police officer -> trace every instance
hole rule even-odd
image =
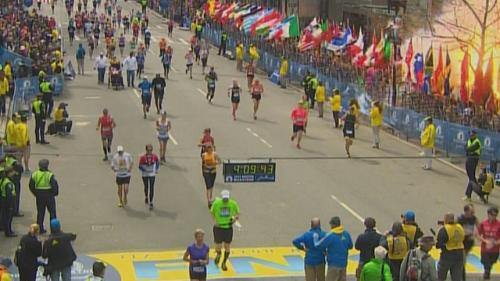
[[[25,216],[19,211],[20,207],[21,182],[21,177],[24,170],[23,166],[18,162],[16,158],[13,154],[7,153],[4,158],[0,158],[0,171],[4,171],[10,168],[12,168],[15,172],[11,179],[15,186],[15,190],[16,196],[14,204],[14,211],[13,215],[16,217],[20,217]]]
[[[44,103],[45,107],[45,118],[50,118],[51,113],[53,108],[54,101],[53,100],[53,88],[50,82],[44,79],[40,84],[39,89],[40,87],[40,91],[42,94],[42,99]]]
[[[453,281],[461,281],[464,267],[464,243],[465,235],[463,227],[459,223],[455,222],[454,215],[451,213],[447,213],[444,218],[444,223],[438,232],[437,237],[437,242],[436,247],[441,250],[440,259],[438,265],[438,279],[441,281],[447,280],[448,271],[450,271],[451,279]]]
[[[12,222],[14,211],[15,199],[16,197],[15,186],[11,179],[15,175],[15,171],[11,166],[4,171],[4,177],[0,181],[0,190],[1,210],[2,215],[1,218],[2,226],[6,237],[14,237],[18,236],[12,231]]]
[[[221,37],[221,41],[218,52],[218,55],[221,55],[222,53],[223,57],[226,53],[226,48],[228,37],[228,35],[226,31],[223,31]]]
[[[313,75],[312,73],[311,78],[309,81],[309,85],[308,90],[309,90],[307,94],[309,100],[310,108],[312,109],[314,108],[315,98],[316,89],[317,89],[319,82],[314,73]]]
[[[477,131],[472,130],[470,137],[466,144],[466,153],[467,157],[465,167],[467,173],[468,179],[468,183],[465,194],[466,196],[465,200],[471,200],[472,190],[480,197],[482,201],[486,203],[486,201],[479,185],[476,178],[476,170],[479,160],[481,153],[481,142],[477,136]]]
[[[306,75],[303,80],[302,83],[302,85],[304,89],[304,94],[307,96],[309,96],[309,84],[310,80],[312,77],[309,70],[307,70]]]
[[[35,127],[36,143],[44,144],[48,144],[50,143],[45,141],[45,125],[46,119],[45,121],[46,106],[43,100],[43,95],[39,94],[41,95],[37,95],[35,101],[33,101],[32,106],[32,111],[34,115],[35,119]]]
[[[197,40],[201,40],[201,36],[203,28],[203,22],[200,20],[196,26],[195,31],[196,37],[199,39]]]
[[[45,159],[41,159],[39,162],[39,169],[32,174],[29,184],[30,190],[36,198],[37,212],[37,223],[40,227],[40,234],[46,233],[44,226],[45,209],[49,210],[50,220],[56,218],[56,205],[55,198],[58,194],[59,189],[57,181],[53,173],[48,170],[49,166],[49,160]]]

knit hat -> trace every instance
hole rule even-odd
[[[55,232],[60,231],[61,225],[60,226],[60,221],[56,218],[50,221],[51,232]]]

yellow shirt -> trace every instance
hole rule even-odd
[[[241,46],[237,46],[236,49],[236,57],[238,60],[242,60],[244,56],[244,54],[243,47]]]
[[[323,86],[318,86],[316,90],[315,97],[316,102],[324,102],[325,100],[325,87]]]
[[[17,142],[16,141],[16,146],[21,147],[27,146],[27,145],[29,141],[29,136],[27,124],[23,123],[24,122],[20,122],[14,125],[16,126],[14,127],[15,131],[16,138]]]
[[[333,111],[340,112],[341,108],[341,96],[339,95],[335,95],[330,99],[331,105],[332,112]]]
[[[0,275],[1,275],[1,279],[0,281],[12,281],[11,275],[7,272],[2,270],[2,273]]]
[[[16,145],[17,141],[17,136],[15,130],[15,123],[13,120],[9,120],[7,124],[6,133],[6,140],[9,145]]]
[[[252,60],[258,60],[260,56],[259,55],[256,47],[254,46],[249,49],[249,53]]]
[[[281,76],[285,76],[287,74],[288,70],[288,62],[287,60],[283,60],[280,67],[280,74]]]
[[[54,119],[57,123],[58,122],[64,121],[64,109],[57,109],[54,114]]]
[[[375,106],[371,109],[370,113],[371,121],[371,126],[376,127],[381,127],[382,125],[383,120],[382,115],[378,107]]]
[[[4,70],[5,75],[9,81],[12,79],[12,69],[10,65],[5,65]]]
[[[55,41],[59,39],[58,37],[59,37],[58,31],[55,29],[53,29],[52,32],[52,41]]]
[[[435,124],[430,124],[425,128],[421,135],[421,145],[427,148],[434,148],[435,145],[436,129],[434,125]]]
[[[9,89],[9,82],[7,78],[8,77],[4,77],[2,81],[0,81],[0,96],[6,95],[8,93]]]

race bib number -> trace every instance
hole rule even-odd
[[[205,273],[206,268],[204,267],[206,266],[193,266],[192,269],[193,272],[196,273]]]
[[[348,134],[352,134],[354,132],[351,130],[346,130],[347,135]]]
[[[224,207],[222,208],[221,208],[220,212],[220,216],[223,217],[229,217],[230,215],[230,209],[228,207]]]

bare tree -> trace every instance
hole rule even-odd
[[[451,11],[452,15],[428,19],[428,24],[433,36],[437,38],[458,42],[459,44],[477,52],[479,59],[479,66],[483,65],[486,54],[500,42],[493,42],[489,44],[486,40],[488,36],[494,37],[493,32],[495,32],[495,26],[500,20],[500,8],[498,4],[498,0],[455,0],[455,4]],[[436,31],[436,27],[440,27],[441,31]],[[474,38],[479,38],[479,40],[474,40]],[[470,21],[472,18],[473,22]]]

